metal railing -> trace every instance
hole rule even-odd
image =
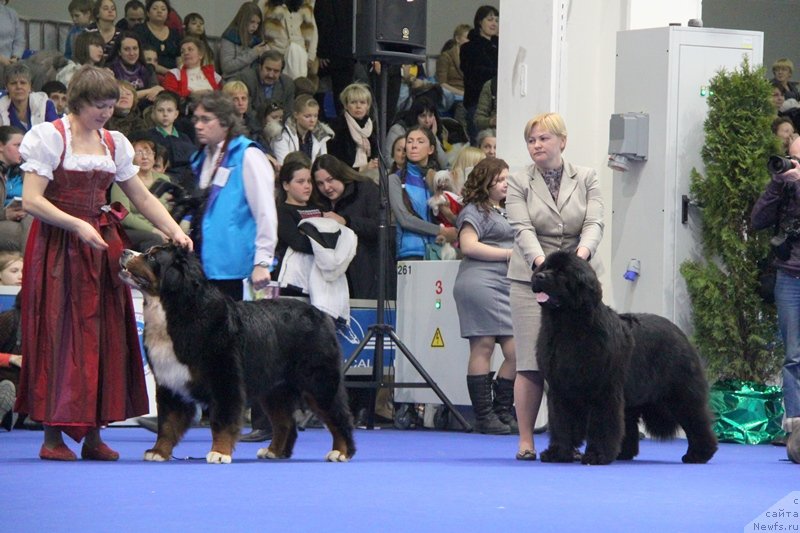
[[[19,19],[24,29],[26,49],[39,50],[56,50],[63,51],[67,36],[72,25],[70,22],[61,22],[49,20],[29,19]]]

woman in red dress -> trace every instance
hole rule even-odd
[[[22,352],[27,355],[21,375],[16,410],[44,423],[44,442],[39,453],[42,459],[73,461],[77,457],[64,443],[62,432],[78,442],[85,438],[81,453],[83,459],[115,461],[120,456],[101,440],[99,429],[110,422],[144,414],[149,410],[130,290],[119,280],[119,259],[126,242],[118,220],[125,215],[106,205],[106,191],[115,180],[133,203],[155,226],[179,244],[191,250],[192,242],[136,176],[132,146],[122,134],[102,129],[112,115],[119,94],[118,85],[110,72],[87,65],[76,72],[68,88],[69,116],[34,127],[24,139],[21,148],[24,161],[23,209],[35,217],[26,250],[22,294]]]

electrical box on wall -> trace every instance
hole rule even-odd
[[[609,167],[615,170],[622,171],[629,170],[629,160],[642,161],[647,160],[649,135],[649,116],[645,113],[617,113],[612,115],[609,124]]]
[[[619,311],[650,312],[669,318],[687,332],[691,331],[691,303],[679,269],[684,260],[700,258],[702,252],[700,242],[700,221],[693,207],[682,220],[683,197],[690,195],[690,178],[693,167],[703,173],[701,150],[704,143],[703,124],[708,111],[707,100],[709,80],[722,68],[732,70],[740,67],[745,55],[752,65],[762,64],[763,32],[672,26],[668,27],[618,32],[615,84],[615,110],[621,118],[613,119],[609,152],[641,154],[647,160],[630,166],[628,172],[614,172],[612,227],[612,290],[614,305]],[[631,109],[648,116],[647,150],[640,151],[639,119],[629,119]]]

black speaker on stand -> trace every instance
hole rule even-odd
[[[383,158],[379,157],[379,182],[380,196],[379,223],[379,278],[376,314],[376,323],[368,327],[366,335],[345,363],[343,369],[344,374],[362,352],[370,340],[374,339],[373,373],[371,381],[352,382],[346,383],[348,387],[370,389],[367,428],[374,429],[375,406],[377,389],[382,387],[401,388],[431,388],[467,432],[473,429],[408,348],[397,335],[392,326],[385,323],[386,283],[388,257],[389,227],[388,174]],[[360,60],[381,62],[380,83],[380,111],[378,115],[379,130],[378,141],[379,154],[386,131],[387,65],[424,62],[426,58],[426,0],[354,0],[354,25],[353,30],[354,56]],[[383,379],[384,365],[384,337],[390,338],[426,383],[385,383]]]

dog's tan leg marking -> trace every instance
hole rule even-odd
[[[159,428],[157,441],[153,447],[145,452],[144,460],[159,462],[171,460],[173,450],[187,430],[190,424],[190,417],[181,412],[171,412],[164,415],[159,415]]]
[[[333,438],[332,450],[325,455],[325,460],[329,462],[348,462],[350,455],[344,438],[332,422],[330,415],[328,412],[321,409],[312,396],[303,394],[309,407],[318,417],[324,424],[331,434]]]
[[[261,459],[282,459],[291,457],[291,453],[287,451],[287,444],[297,438],[292,436],[293,432],[296,432],[295,424],[291,414],[286,408],[273,408],[265,406],[268,415],[273,428],[273,437],[269,446],[258,450],[257,457]]]
[[[232,453],[240,431],[239,425],[232,425],[215,431],[212,426],[212,450],[207,454],[206,459],[207,463],[224,464],[230,464],[232,461]]]

